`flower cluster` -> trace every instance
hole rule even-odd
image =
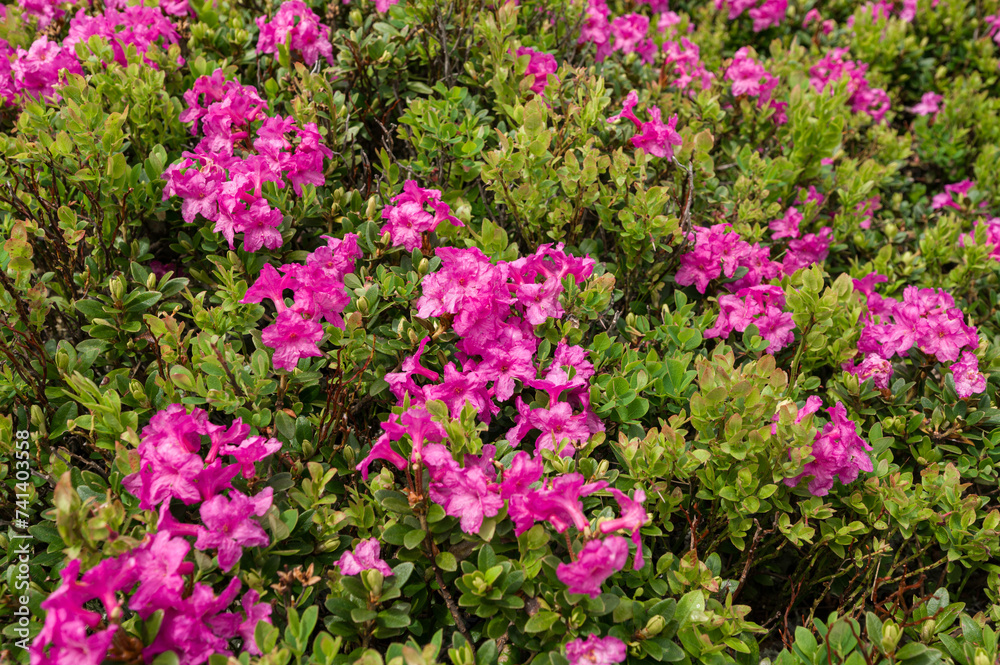
[[[838,403],[826,411],[831,419],[815,437],[812,447],[811,454],[814,459],[805,465],[802,473],[795,477],[784,479],[787,485],[793,487],[803,478],[812,477],[807,487],[814,496],[826,496],[832,487],[835,478],[842,484],[853,482],[858,476],[860,471],[871,472],[874,468],[869,452],[873,448],[857,434],[857,425],[847,418],[847,413],[843,404]],[[817,410],[821,403],[817,401],[807,405],[813,412]]]
[[[890,103],[887,93],[879,88],[872,88],[865,77],[868,68],[868,64],[845,59],[849,49],[843,48],[833,48],[809,70],[811,84],[817,92],[823,92],[828,89],[832,92],[834,83],[846,78],[849,95],[848,101],[854,113],[864,112],[868,114],[876,121],[881,121],[889,109]]]
[[[630,120],[636,126],[637,134],[630,139],[634,147],[643,149],[647,153],[657,157],[671,159],[673,155],[673,147],[682,145],[683,141],[675,129],[678,119],[676,114],[671,117],[665,125],[661,119],[661,110],[657,107],[649,108],[648,112],[652,120],[644,123],[635,115],[633,109],[638,103],[638,93],[633,90],[627,96],[623,104],[623,109],[620,113],[609,118],[607,122],[615,122],[623,118]]]
[[[680,90],[684,90],[690,87],[693,95],[697,90],[708,89],[715,77],[713,73],[709,72],[701,61],[699,47],[685,37],[682,37],[679,42],[670,40],[664,42],[663,47],[665,54],[664,71],[673,75],[670,85]]]
[[[704,337],[708,338],[717,337],[726,338],[735,330],[742,333],[751,323],[757,327],[761,338],[769,342],[768,353],[774,354],[792,342],[794,338],[792,331],[795,327],[791,313],[783,311],[785,302],[783,290],[777,286],[762,285],[739,289],[734,296],[728,294],[719,296],[720,313],[713,327],[705,331]]]
[[[274,368],[292,371],[301,358],[322,356],[317,344],[323,337],[321,319],[343,329],[345,324],[340,315],[351,300],[344,283],[345,275],[354,271],[354,261],[361,256],[356,235],[348,233],[342,240],[326,236],[327,244],[310,253],[303,264],[286,264],[280,267],[281,273],[268,263],[264,265],[258,278],[242,299],[242,303],[260,303],[266,298],[272,300],[277,312],[274,322],[262,331],[262,342],[275,350],[273,358]],[[293,291],[294,303],[290,306],[286,305],[284,295],[285,290]]]
[[[126,67],[128,63],[125,53],[126,46],[135,46],[146,64],[155,67],[155,62],[144,56],[153,44],[158,44],[162,49],[178,42],[178,35],[173,25],[160,7],[149,7],[141,5],[133,5],[118,9],[106,7],[103,13],[93,16],[87,15],[84,9],[80,9],[70,23],[69,33],[63,43],[64,48],[73,49],[78,42],[86,42],[93,36],[103,37],[110,45],[114,53],[115,61]],[[178,56],[178,65],[183,64],[184,60]]]
[[[193,223],[198,215],[215,223],[214,231],[221,233],[233,249],[235,233],[243,233],[244,250],[254,252],[263,246],[273,250],[282,245],[282,237],[278,229],[284,219],[281,211],[271,206],[263,191],[266,182],[283,189],[288,179],[296,193],[301,196],[303,184],[321,185],[325,183],[323,161],[333,153],[323,144],[315,122],[298,127],[294,118],[267,115],[267,104],[253,87],[226,80],[220,68],[211,77],[201,76],[184,96],[188,108],[179,116],[182,122],[192,122],[192,134],[197,134],[200,123],[204,134],[194,151],[184,153],[181,162],[171,165],[164,173],[163,200],[179,195],[182,199],[182,216],[186,222]],[[298,140],[294,147],[289,135]]]
[[[437,190],[420,188],[415,181],[409,180],[404,183],[403,192],[392,199],[392,204],[385,207],[381,215],[387,222],[382,229],[382,233],[388,233],[393,246],[402,246],[408,251],[412,251],[422,246],[424,234],[433,232],[441,222],[446,220],[456,226],[465,226],[459,220],[450,214],[450,206],[441,201],[441,192]],[[428,207],[434,212],[427,212]]]
[[[725,79],[732,82],[732,94],[737,97],[745,95],[756,98],[758,108],[771,108],[775,110],[774,119],[777,124],[783,124],[788,121],[785,112],[788,102],[779,102],[771,98],[772,94],[779,82],[778,78],[767,72],[763,65],[757,62],[751,54],[749,47],[742,47],[735,54],[732,62],[725,72]]]
[[[1000,217],[994,217],[983,220],[976,220],[973,224],[973,229],[968,233],[961,236],[959,242],[960,246],[964,247],[966,243],[975,244],[976,227],[983,226],[985,230],[985,240],[986,244],[989,249],[989,256],[994,259],[1000,261]]]
[[[650,22],[648,17],[635,13],[619,16],[609,21],[610,11],[605,0],[588,0],[585,23],[577,43],[593,43],[596,47],[595,59],[599,62],[615,51],[620,51],[625,54],[636,53],[646,64],[651,64],[654,60],[657,49],[655,42],[647,37]]]
[[[160,511],[156,534],[148,536],[136,547],[114,559],[107,559],[80,575],[82,562],[73,559],[62,572],[62,585],[41,604],[47,611],[45,625],[31,647],[32,662],[41,665],[68,663],[102,663],[107,657],[117,661],[113,639],[124,630],[121,624],[127,610],[145,620],[160,612],[162,619],[154,641],[142,651],[146,663],[162,652],[174,651],[185,664],[198,665],[214,654],[230,654],[229,642],[239,636],[248,652],[260,654],[252,636],[259,620],[270,621],[271,606],[259,602],[258,592],[249,589],[242,598],[242,612],[227,612],[240,591],[241,581],[234,576],[219,595],[207,584],[193,581],[194,564],[186,560],[193,544],[200,551],[215,550],[221,571],[230,572],[242,556],[243,547],[269,545],[269,538],[255,518],[264,515],[272,505],[272,488],[248,497],[231,486],[237,474],[251,480],[255,475],[255,464],[282,447],[278,440],[250,435],[250,427],[237,418],[230,427],[209,423],[208,414],[198,408],[189,414],[184,406],[177,403],[155,414],[141,434],[138,471],[124,478],[123,487],[139,498],[141,509]],[[200,504],[197,524],[178,522],[169,509],[174,499],[186,505]],[[103,616],[87,605],[100,600]],[[207,452],[202,456],[203,438],[210,442]],[[224,456],[234,461],[223,465]]]
[[[7,105],[19,104],[22,99],[48,100],[57,101],[59,96],[56,90],[61,81],[60,72],[64,70],[73,74],[84,75],[74,47],[81,42],[85,43],[92,37],[97,36],[107,41],[113,50],[115,61],[123,66],[127,65],[126,48],[134,45],[146,64],[155,66],[154,62],[145,55],[154,44],[164,49],[178,42],[178,35],[173,25],[165,14],[179,9],[188,12],[187,0],[165,4],[159,7],[148,7],[141,4],[132,6],[122,1],[106,3],[102,13],[90,16],[85,9],[79,9],[69,24],[68,35],[59,43],[41,31],[54,20],[60,19],[66,14],[62,8],[66,3],[43,0],[19,0],[25,15],[37,17],[39,34],[27,49],[19,48],[14,49],[4,40],[0,39],[0,101]],[[183,64],[183,58],[178,57],[178,64]]]
[[[63,0],[18,0],[18,4],[25,16],[31,16],[36,17],[39,32],[45,29],[51,22],[60,18],[66,13],[62,7],[68,3]]]
[[[592,633],[588,638],[574,640],[566,644],[566,657],[571,665],[613,665],[624,661],[627,656],[626,645],[620,640],[612,636],[601,638]]]
[[[807,28],[809,24],[815,22],[820,28],[824,35],[830,34],[836,26],[836,22],[831,19],[824,20],[818,9],[815,8],[808,11],[805,16],[802,24],[803,28]]]
[[[291,53],[300,53],[306,65],[313,66],[321,55],[328,63],[333,64],[332,46],[329,37],[331,28],[319,22],[319,17],[301,0],[285,0],[270,21],[264,16],[257,17],[256,22],[259,29],[257,53],[277,53],[279,44],[286,44]]]
[[[381,425],[384,431],[357,468],[367,480],[370,465],[378,459],[404,470],[414,465],[418,488],[423,470],[428,473],[427,497],[456,519],[465,533],[478,533],[485,519],[497,516],[505,505],[519,535],[541,521],[563,534],[571,527],[594,535],[571,563],[561,565],[556,573],[572,593],[598,594],[603,580],[624,566],[629,542],[617,532],[629,533],[637,547],[635,567],[643,566],[639,528],[647,521],[642,490],[635,490],[631,498],[617,490],[611,490],[621,509],[621,518],[603,521],[593,531],[583,509],[582,499],[607,487],[604,481],[589,483],[577,472],[544,480],[543,450],[567,456],[604,426],[589,408],[589,380],[595,372],[583,348],[559,342],[547,367],[535,358],[541,340],[532,328],[564,314],[559,298],[565,278],[581,282],[590,276],[595,262],[566,255],[561,246],[542,245],[536,253],[514,261],[493,263],[478,249],[437,248],[436,254],[442,260],[440,271],[425,276],[417,305],[420,318],[441,317],[459,337],[456,357],[462,368],[448,361],[441,372],[423,366],[422,357],[430,338],[423,338],[415,354],[403,360],[401,370],[384,376],[401,409]],[[532,430],[537,432],[533,452],[518,451],[506,466],[495,461],[496,446],[485,444],[478,455],[466,453],[460,463],[448,449],[446,428],[434,419],[434,403],[443,404],[451,418],[457,418],[468,403],[485,423],[502,412],[498,403],[514,399],[517,413],[506,440],[516,448]],[[528,404],[517,394],[518,383],[545,393],[543,404]],[[409,440],[408,457],[394,449],[392,444],[403,445]]]
[[[965,180],[961,182],[945,185],[944,192],[937,194],[932,198],[931,209],[934,210],[949,207],[958,210],[963,210],[959,202],[976,184],[970,180]]]
[[[745,11],[749,10],[749,15],[753,20],[753,32],[760,32],[768,28],[779,25],[786,16],[788,5],[787,0],[766,0],[757,8],[757,0],[715,0],[715,6],[717,10],[727,9],[729,21],[737,18]]]
[[[865,296],[867,309],[857,349],[865,355],[861,363],[847,365],[844,369],[864,379],[871,377],[878,388],[887,388],[893,371],[889,361],[897,356],[905,359],[911,349],[917,349],[941,362],[953,363],[952,368],[959,397],[968,397],[985,389],[985,378],[979,371],[975,352],[979,345],[979,336],[976,328],[965,323],[963,313],[957,308],[951,295],[942,290],[907,286],[901,301],[875,293],[874,286],[888,279],[874,273],[861,280],[854,280],[854,290]]]
[[[27,50],[22,48],[12,49],[4,41],[0,40],[0,96],[5,104],[14,105],[23,97],[39,100],[44,99],[58,99],[56,87],[60,82],[60,71],[65,70],[70,73],[82,75],[83,71],[72,49],[65,47],[43,35],[35,39]]]
[[[729,286],[733,291],[757,285],[780,275],[781,265],[770,260],[770,248],[756,243],[752,246],[741,238],[739,234],[729,230],[730,224],[720,224],[709,227],[693,227],[695,237],[694,248],[680,257],[680,267],[675,276],[676,283],[682,286],[694,285],[699,292],[704,294],[710,282],[723,276],[733,278],[739,268],[746,268],[748,272]]]
[[[549,81],[548,76],[554,76],[558,68],[558,64],[554,56],[548,53],[540,52],[527,47],[519,47],[516,53],[517,57],[528,56],[529,59],[527,68],[525,72],[525,76],[534,76],[533,84],[530,89],[537,95],[542,95]]]

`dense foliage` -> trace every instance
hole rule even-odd
[[[999,662],[996,622],[1000,621],[1000,16],[998,1],[628,0],[359,0],[336,2],[18,0],[0,13],[0,439],[3,660],[39,664],[365,664],[611,663],[992,665]]]

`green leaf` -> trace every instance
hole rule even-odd
[[[523,630],[528,633],[539,633],[544,632],[551,628],[561,618],[558,613],[550,611],[540,611],[528,619]]]
[[[411,550],[419,546],[424,540],[426,536],[426,532],[420,529],[412,530],[405,534],[403,540],[403,544],[406,549]]]

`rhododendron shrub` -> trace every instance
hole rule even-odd
[[[137,0],[84,3],[23,0],[0,7],[0,417],[3,663],[323,665],[685,663],[984,665],[997,661],[1000,408],[996,406],[1000,299],[1000,49],[996,2],[558,0],[198,2]]]

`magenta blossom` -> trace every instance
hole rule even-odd
[[[256,22],[260,31],[257,49],[259,53],[277,53],[279,44],[285,44],[292,53],[301,53],[306,66],[313,66],[321,55],[333,65],[332,45],[329,40],[330,28],[319,22],[319,18],[302,0],[287,0],[281,4],[277,12],[270,21],[264,16],[257,17]]]
[[[555,74],[558,69],[558,64],[554,56],[548,53],[540,52],[527,47],[519,47],[516,53],[518,58],[526,55],[530,58],[525,72],[525,76],[535,76],[531,89],[536,95],[542,95],[548,83],[548,78],[551,74],[555,79]]]
[[[784,479],[787,486],[794,487],[804,477],[813,477],[807,487],[814,496],[827,496],[836,477],[843,485],[852,482],[858,477],[860,471],[870,472],[874,469],[872,460],[868,453],[873,448],[857,434],[857,425],[847,418],[847,413],[843,404],[838,403],[827,411],[831,419],[824,427],[821,433],[817,432],[811,451],[813,460],[805,465],[802,473],[795,477]]]
[[[579,638],[566,644],[566,656],[569,661],[570,665],[613,665],[625,661],[627,654],[626,645],[620,640],[612,636],[601,638],[592,633],[586,640]]]
[[[643,490],[637,488],[633,493],[633,497],[629,498],[623,493],[613,487],[610,491],[618,503],[621,511],[621,517],[602,522],[599,529],[600,534],[608,534],[620,530],[628,531],[637,549],[634,562],[634,570],[640,570],[644,565],[641,536],[639,532],[641,527],[649,520],[649,516],[644,509],[642,505],[645,500],[646,496]]]
[[[974,353],[963,351],[961,359],[950,366],[958,396],[963,399],[982,392],[986,390],[986,376],[979,371],[978,358]]]
[[[319,357],[323,355],[316,344],[323,338],[323,329],[321,324],[314,320],[305,320],[299,312],[288,309],[278,314],[274,322],[262,331],[261,339],[267,345],[275,349],[273,363],[275,368],[290,371],[295,369],[300,359],[304,357]]]
[[[648,110],[652,120],[644,123],[640,121],[633,111],[638,102],[638,93],[633,90],[628,95],[624,103],[622,112],[608,119],[608,122],[614,122],[624,117],[633,122],[638,132],[631,140],[634,146],[654,156],[670,159],[673,157],[673,146],[681,146],[684,142],[676,131],[676,126],[678,119],[676,113],[665,125],[661,120],[661,110],[657,107],[653,107]]]
[[[342,575],[356,575],[365,570],[375,569],[387,577],[394,573],[387,563],[380,558],[380,544],[377,538],[372,538],[360,541],[353,552],[345,551],[336,563],[340,568]]]
[[[560,563],[557,568],[557,578],[567,585],[568,593],[585,594],[595,599],[601,592],[601,585],[609,576],[622,569],[628,554],[628,541],[623,537],[611,535],[602,540],[591,540],[583,548],[575,561],[569,564]]]
[[[940,103],[943,99],[942,95],[931,92],[928,92],[923,94],[920,102],[908,110],[919,116],[929,115],[935,117],[940,110]]]
[[[273,491],[269,486],[254,497],[249,497],[234,490],[230,492],[229,498],[219,495],[203,503],[200,510],[200,515],[205,526],[199,528],[195,547],[200,550],[217,549],[220,568],[224,571],[228,571],[239,561],[244,546],[267,546],[270,541],[265,531],[252,517],[264,515],[271,506]]]

